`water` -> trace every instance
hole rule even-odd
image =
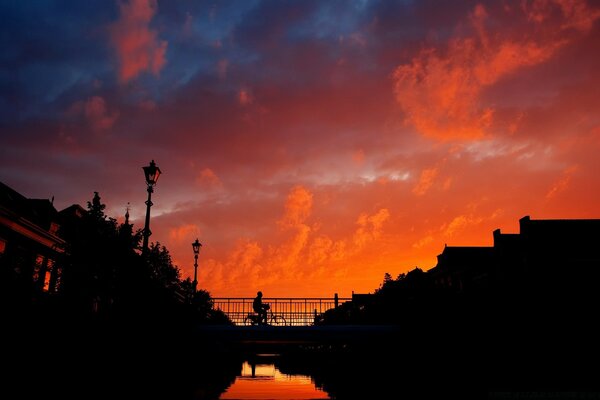
[[[261,399],[294,400],[319,399],[331,399],[327,394],[315,386],[314,382],[309,376],[303,375],[292,375],[281,373],[273,361],[272,357],[263,357],[262,361],[243,362],[241,375],[237,376],[234,383],[220,396],[220,399]]]

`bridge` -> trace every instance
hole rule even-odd
[[[397,325],[350,325],[276,326],[242,326],[220,325],[198,325],[195,331],[195,343],[200,346],[205,345],[209,346],[205,351],[213,351],[217,349],[237,350],[246,353],[279,353],[283,351],[289,352],[298,349],[317,349],[326,350],[333,346],[357,344],[362,345],[384,345],[394,342],[405,340],[410,331]]]
[[[364,345],[373,344],[384,344],[399,340],[407,331],[396,325],[316,325],[315,321],[318,316],[349,301],[364,303],[366,294],[353,294],[352,297],[342,298],[336,294],[332,297],[299,298],[295,297],[281,298],[277,297],[263,298],[263,302],[270,304],[273,314],[285,320],[284,324],[274,323],[267,325],[251,325],[245,320],[249,313],[255,314],[252,308],[254,298],[234,297],[213,298],[213,307],[224,312],[235,325],[199,325],[196,331],[196,343],[208,343],[209,347],[204,351],[212,351],[216,348],[239,351],[245,354],[275,354],[311,349],[318,351],[326,351],[333,348],[339,349],[352,344]]]
[[[270,306],[270,310],[276,318],[274,325],[291,326],[309,326],[314,325],[315,320],[319,315],[348,301],[352,300],[352,298],[341,298],[336,294],[332,297],[327,298],[323,297],[301,298],[293,297],[281,298],[277,297],[263,298],[263,303],[268,303]],[[234,324],[239,326],[248,325],[246,318],[249,314],[254,314],[252,306],[254,298],[234,297],[230,298],[218,297],[213,299],[214,308],[220,310],[225,313]]]

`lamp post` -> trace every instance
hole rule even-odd
[[[194,295],[196,293],[197,281],[197,270],[198,264],[197,262],[200,249],[202,245],[197,238],[192,244],[193,249],[194,253],[194,260],[195,258],[194,265],[194,279],[192,283],[193,287],[193,291]]]
[[[149,226],[150,222],[150,209],[153,204],[151,200],[151,195],[153,192],[153,188],[162,172],[156,165],[153,159],[148,166],[142,167],[144,172],[147,185],[148,198],[145,203],[147,206],[145,221],[145,225],[143,233],[143,242],[142,253],[145,254],[148,249],[148,245],[149,237],[151,233]]]

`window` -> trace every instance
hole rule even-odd
[[[36,258],[33,271],[33,281],[37,288],[41,288],[45,292],[54,292],[57,286],[57,284],[60,285],[60,271],[54,271],[55,267],[55,263],[54,260],[46,258],[42,255],[38,255]]]
[[[53,291],[53,288],[51,287],[52,273],[54,266],[54,261],[50,259],[47,259],[47,262],[44,275],[43,278],[43,291],[47,292],[49,291]]]

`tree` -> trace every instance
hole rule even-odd
[[[135,232],[127,220],[119,226],[114,218],[107,217],[104,212],[106,205],[102,203],[99,193],[95,191],[93,199],[87,202],[87,213],[64,224],[62,234],[69,245],[63,272],[63,300],[74,316],[118,323],[140,325],[151,323],[163,326],[173,326],[182,321],[190,322],[201,321],[226,322],[227,318],[212,309],[213,304],[209,292],[198,291],[192,302],[190,295],[191,291],[191,281],[181,279],[181,271],[173,262],[168,249],[157,242],[151,243],[146,254],[140,254],[141,229]]]

